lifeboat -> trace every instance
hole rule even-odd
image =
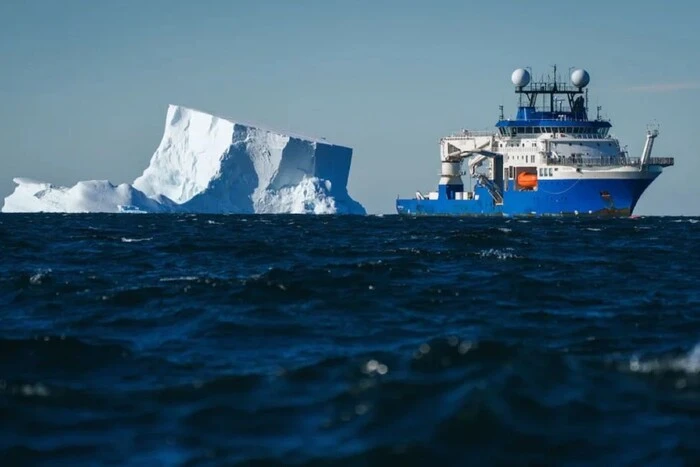
[[[527,188],[535,188],[537,185],[537,174],[529,172],[523,172],[517,175],[517,182],[520,187]]]

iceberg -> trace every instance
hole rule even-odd
[[[347,186],[352,156],[352,148],[331,144],[324,140],[285,134],[230,120],[185,107],[169,105],[163,137],[148,166],[132,183],[115,185],[106,180],[81,181],[71,188],[25,178],[14,178],[15,190],[6,199],[1,212],[143,212],[230,213],[251,214],[255,213],[336,214],[366,214],[364,207],[349,196]]]
[[[53,185],[49,183],[23,178],[12,179],[17,185],[13,193],[6,198],[2,212],[43,212],[66,213],[105,212],[166,212],[171,211],[172,202],[162,197],[150,198],[130,185],[124,183],[116,186],[105,180],[82,181],[70,188]]]

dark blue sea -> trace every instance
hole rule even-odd
[[[642,466],[700,466],[700,222],[697,218],[553,219],[466,219],[381,216],[29,215],[0,215],[0,465],[153,465],[532,466],[567,465]]]

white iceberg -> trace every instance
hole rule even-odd
[[[15,178],[16,188],[5,200],[2,212],[160,212],[366,214],[364,207],[349,196],[347,186],[353,149],[319,140],[288,135],[231,121],[192,109],[170,105],[163,137],[148,166],[132,184],[113,185],[108,181],[82,181],[69,188],[23,178]]]

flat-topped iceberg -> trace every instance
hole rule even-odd
[[[348,195],[347,186],[353,149],[319,140],[288,135],[235,122],[192,109],[171,105],[168,109],[165,130],[160,144],[143,173],[131,184],[112,185],[109,181],[82,181],[69,188],[23,178],[15,178],[16,188],[5,200],[2,212],[160,212],[366,214],[365,209]]]

